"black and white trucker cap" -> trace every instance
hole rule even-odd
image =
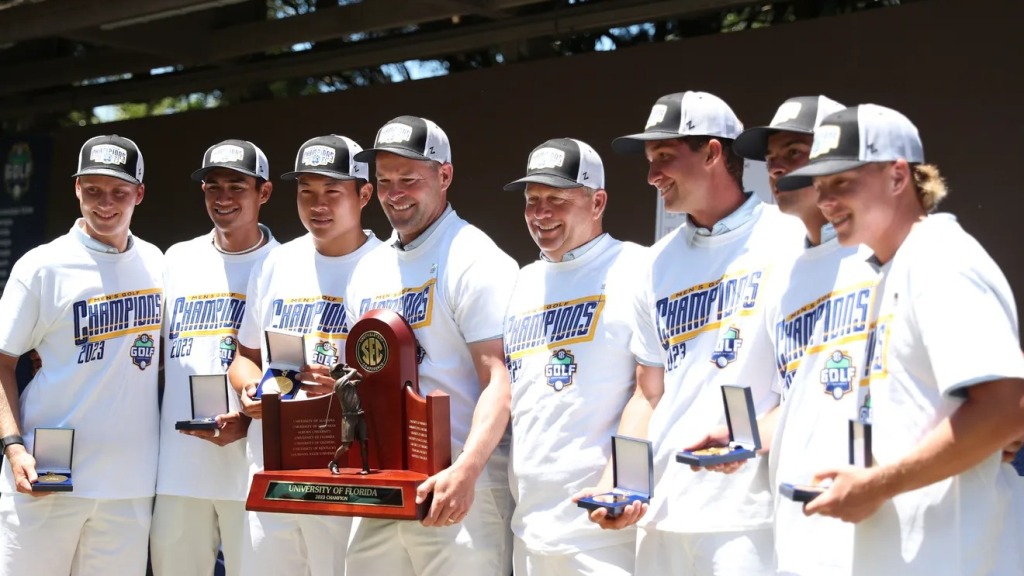
[[[622,154],[643,154],[645,141],[667,140],[689,136],[707,136],[731,140],[735,139],[743,130],[743,125],[729,106],[721,98],[706,92],[689,91],[660,97],[652,108],[645,126],[644,132],[616,138],[612,143],[613,151]]]
[[[378,131],[372,148],[364,150],[355,155],[356,160],[362,162],[370,162],[378,152],[387,152],[415,160],[434,161],[443,164],[451,162],[451,151],[447,134],[436,124],[428,119],[412,116],[400,116],[388,122]]]
[[[526,176],[503,186],[504,191],[523,191],[529,183],[536,183],[564,189],[582,187],[597,189],[603,189],[605,184],[603,163],[600,157],[592,147],[581,141],[569,138],[557,138],[545,142],[533,150],[529,157]]]
[[[368,165],[364,162],[355,161],[355,156],[363,150],[361,146],[353,140],[347,137],[332,134],[313,138],[304,143],[299,149],[295,161],[294,171],[283,174],[281,178],[287,180],[294,180],[303,174],[314,174],[324,176],[338,180],[368,179]]]
[[[892,109],[872,104],[863,104],[836,112],[824,118],[815,132],[809,164],[779,179],[777,186],[781,192],[812,186],[814,177],[835,174],[854,169],[873,162],[888,162],[902,159],[911,164],[924,163],[923,146],[917,129],[906,116]]]

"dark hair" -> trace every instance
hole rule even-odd
[[[727,171],[742,191],[744,187],[743,182],[744,159],[735,153],[733,149],[733,140],[731,139],[706,136],[689,136],[681,138],[687,145],[691,151],[696,152],[707,146],[712,139],[720,141]]]

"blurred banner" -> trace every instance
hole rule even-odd
[[[24,134],[18,135],[0,136],[0,157],[3,161],[3,185],[0,191],[0,293],[5,286],[11,269],[16,261],[29,250],[45,242],[46,214],[48,195],[48,180],[52,149],[52,138],[47,134]]]

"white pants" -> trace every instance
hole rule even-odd
[[[508,488],[476,489],[472,507],[462,522],[447,527],[425,527],[417,521],[398,521],[362,518],[355,530],[347,557],[348,572],[354,576],[384,575],[391,576],[507,576],[511,573],[512,540],[509,528],[513,501]]]
[[[247,512],[242,544],[241,573],[247,576],[304,576],[344,576],[346,551],[352,526],[352,518],[337,516],[323,516],[303,514],[287,514],[260,512]]]
[[[767,527],[763,529],[745,531],[705,533],[679,533],[642,529],[638,529],[635,573],[639,575],[653,575],[670,574],[674,576],[766,576],[775,574],[774,551],[772,529]]]
[[[39,498],[21,494],[3,494],[0,498],[0,575],[9,576],[33,575],[110,576],[138,576],[146,572],[147,544],[151,518],[153,498],[119,499],[93,499],[54,494]]]
[[[632,540],[615,545],[585,550],[570,554],[545,555],[531,552],[521,540],[516,538],[513,556],[514,576],[558,576],[573,575],[596,576],[633,576],[636,550],[636,542]]]
[[[151,564],[155,576],[176,576],[185,574],[198,576],[213,575],[218,550],[222,545],[226,576],[237,576],[239,572],[239,560],[246,512],[242,501],[214,500],[158,494],[155,501],[150,539]]]

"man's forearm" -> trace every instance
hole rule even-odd
[[[240,395],[244,393],[245,388],[254,382],[258,382],[262,378],[261,361],[259,355],[259,350],[249,349],[244,349],[239,345],[239,350],[232,362],[228,372],[229,382],[234,390]]]
[[[885,489],[891,496],[923,487],[966,471],[993,454],[1001,451],[1003,447],[1024,433],[1024,381],[1012,379],[982,383],[970,388],[968,399],[947,418],[941,421],[918,445],[917,449],[900,461],[880,467],[879,472]]]
[[[20,423],[20,409],[18,395],[18,388],[15,370],[17,359],[0,353],[0,437],[21,434]]]
[[[510,417],[509,383],[507,378],[496,374],[497,381],[492,381],[481,393],[474,411],[472,426],[462,453],[459,459],[461,464],[478,474],[482,471],[491,454],[505,433]]]

